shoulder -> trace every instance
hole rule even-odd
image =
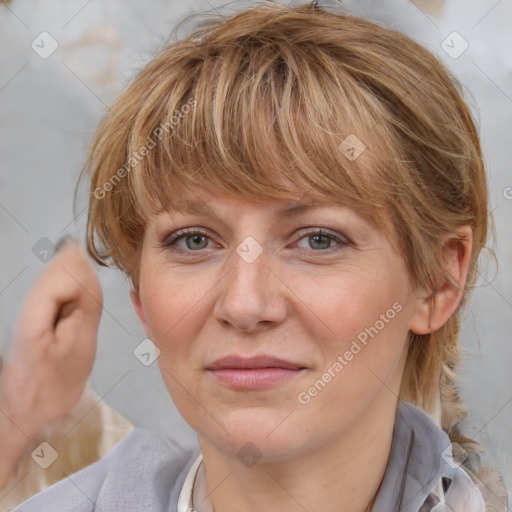
[[[437,424],[421,409],[409,403],[400,402],[397,415],[402,431],[412,434],[407,436],[418,448],[412,448],[412,454],[407,470],[407,479],[412,479],[418,483],[417,488],[418,496],[430,489],[428,495],[419,510],[425,512],[437,509],[436,504],[443,503],[447,506],[447,510],[463,510],[467,512],[485,512],[485,505],[481,492],[460,463],[454,460],[453,445],[447,433]]]
[[[465,471],[453,461],[452,445],[448,434],[419,407],[400,400],[397,407],[393,438],[387,467],[373,508],[374,512],[387,512],[391,510],[399,510],[403,512],[425,512],[436,509],[437,504],[444,503],[451,505],[453,510],[463,510],[467,512],[484,512],[480,492]],[[448,491],[443,494],[441,482],[449,485]]]
[[[143,428],[136,428],[104,457],[97,462],[72,475],[64,475],[62,480],[26,501],[17,507],[14,512],[55,512],[91,512],[95,510],[123,510],[123,512],[146,510],[154,512],[167,511],[171,501],[176,500],[189,468],[199,453],[199,448],[184,448],[174,441],[158,432]]]

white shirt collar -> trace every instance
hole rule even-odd
[[[189,470],[179,495],[177,506],[177,512],[190,512],[193,508],[192,504],[193,502],[193,496],[194,482],[197,474],[197,470],[202,461],[202,454],[200,454],[195,460]]]
[[[190,468],[184,482],[178,499],[177,512],[213,512],[213,506],[210,499],[204,471],[203,457],[200,453]]]

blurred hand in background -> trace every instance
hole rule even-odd
[[[79,401],[89,379],[95,357],[97,335],[102,309],[102,292],[94,270],[86,255],[76,242],[64,241],[57,253],[48,264],[26,297],[11,346],[0,373],[0,490],[5,484],[29,440],[46,424],[62,416]]]

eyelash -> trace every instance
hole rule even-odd
[[[308,249],[298,248],[301,253],[305,252],[310,253],[331,252],[332,249],[344,247],[350,245],[350,241],[345,238],[340,238],[329,231],[321,228],[312,228],[302,233],[302,235],[299,239],[299,241],[312,235],[316,235],[325,236],[337,242],[337,245],[326,249]],[[163,246],[171,250],[178,252],[199,253],[206,249],[200,249],[196,251],[188,249],[183,249],[174,245],[179,240],[188,236],[199,235],[211,239],[208,233],[199,230],[195,228],[185,228],[175,233],[169,238],[164,241]]]

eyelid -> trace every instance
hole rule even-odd
[[[163,240],[161,244],[164,247],[168,247],[178,240],[187,235],[192,235],[197,234],[208,237],[210,239],[214,239],[210,233],[206,228],[201,228],[189,227],[187,228],[180,229],[166,236]]]
[[[313,227],[309,228],[305,228],[298,233],[298,238],[295,245],[303,239],[313,235],[319,235],[328,237],[336,242],[334,246],[319,250],[311,249],[305,249],[301,247],[297,247],[298,252],[306,256],[322,254],[326,256],[345,248],[353,246],[353,244],[350,239],[342,234],[332,231],[326,228],[318,227]]]
[[[327,228],[319,227],[311,227],[307,228],[303,228],[299,231],[300,235],[299,240],[311,234],[317,234],[326,235],[342,243],[347,244],[352,244],[351,240],[346,236],[344,234],[338,233]]]

